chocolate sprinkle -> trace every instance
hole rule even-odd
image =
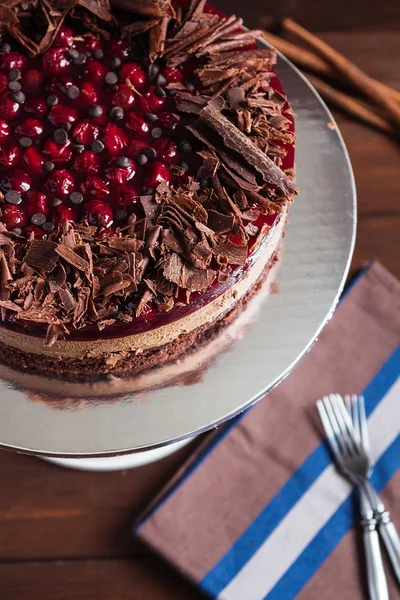
[[[83,195],[79,192],[72,192],[69,197],[70,200],[73,204],[78,205],[82,203],[83,201]]]
[[[118,81],[118,76],[115,72],[109,71],[105,76],[105,82],[109,85],[115,85]]]
[[[27,148],[31,146],[32,144],[32,139],[26,136],[24,136],[19,139],[19,145],[24,148]]]
[[[22,198],[20,192],[14,190],[10,190],[5,193],[5,200],[10,204],[18,205],[22,202]]]
[[[37,226],[42,226],[46,221],[46,216],[42,213],[35,213],[31,218],[32,225],[33,224]]]
[[[78,87],[74,85],[72,85],[67,88],[67,97],[73,100],[79,97],[80,91]]]
[[[59,129],[56,129],[53,135],[53,138],[56,144],[61,145],[65,144],[68,140],[68,136],[67,132],[63,129],[61,128],[57,128]]]

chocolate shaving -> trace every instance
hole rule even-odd
[[[52,271],[58,262],[57,247],[56,243],[50,241],[38,240],[33,240],[29,246],[25,258],[25,262],[30,266],[38,270],[43,271],[48,273]]]
[[[246,262],[247,256],[247,246],[241,246],[230,243],[223,243],[225,244],[220,244],[214,247],[212,251],[215,256],[223,256],[227,258],[227,262],[230,264],[243,266]]]

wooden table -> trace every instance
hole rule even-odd
[[[110,473],[88,473],[62,469],[32,457],[0,451],[0,596],[1,600],[125,600],[186,600],[203,598],[200,594],[131,537],[132,520],[173,472],[191,450],[187,448],[155,464],[129,471]],[[400,278],[400,145],[395,141],[361,125],[334,111],[349,151],[355,173],[359,202],[359,220],[358,235],[352,270],[356,270],[366,260],[376,258]],[[321,36],[365,69],[373,76],[400,89],[400,11],[398,3],[386,2],[374,3],[374,19],[365,10],[357,21],[354,14],[359,4],[352,0],[338,4],[349,7],[349,23],[353,28],[339,31],[345,20],[338,22],[337,15],[322,14],[319,23],[315,16],[317,3],[282,3],[290,8],[290,13],[304,23],[322,31],[322,27],[331,28]],[[254,6],[249,11],[250,26],[255,24]],[[245,3],[236,1],[236,11],[242,14]]]

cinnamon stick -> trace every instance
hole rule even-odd
[[[360,121],[368,124],[381,131],[394,135],[398,132],[394,126],[374,112],[367,104],[351,97],[335,89],[315,76],[307,75],[307,78],[322,97],[340,109],[348,113]]]
[[[392,122],[398,127],[400,127],[400,106],[396,100],[378,85],[376,81],[365,73],[354,64],[339,53],[326,43],[290,19],[284,19],[282,22],[282,27],[285,32],[292,34],[311,46],[317,52],[347,81],[353,84],[376,104],[380,108],[384,108]]]
[[[263,36],[265,40],[280,52],[297,65],[301,67],[314,72],[320,75],[331,77],[340,81],[343,81],[338,75],[337,71],[332,68],[327,62],[314,53],[291,42],[283,38],[277,36],[267,31],[263,31]],[[375,85],[396,100],[400,102],[400,92],[380,82],[375,80]]]

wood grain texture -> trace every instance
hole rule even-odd
[[[189,453],[190,447],[157,463],[131,471],[112,473],[89,473],[65,470],[28,456],[0,451],[0,600],[184,600],[201,600],[201,595],[147,550],[132,539],[131,530],[133,520]],[[400,278],[400,145],[388,137],[371,130],[334,111],[351,157],[357,185],[359,205],[359,223],[356,249],[352,266],[353,272],[367,260],[375,257]],[[299,19],[306,26],[315,29],[336,27],[340,31],[323,34],[323,38],[373,76],[400,89],[399,51],[400,3],[387,0],[369,5],[372,9],[360,11],[359,0],[339,0],[321,10],[321,3],[291,0],[278,3],[266,2],[265,11],[278,4],[283,13]],[[248,24],[256,25],[260,9],[258,3],[248,4]],[[244,3],[221,0],[219,6],[243,14]],[[344,31],[352,26],[366,25],[373,22],[377,24],[374,32]],[[379,24],[390,23],[391,31],[379,29]]]

